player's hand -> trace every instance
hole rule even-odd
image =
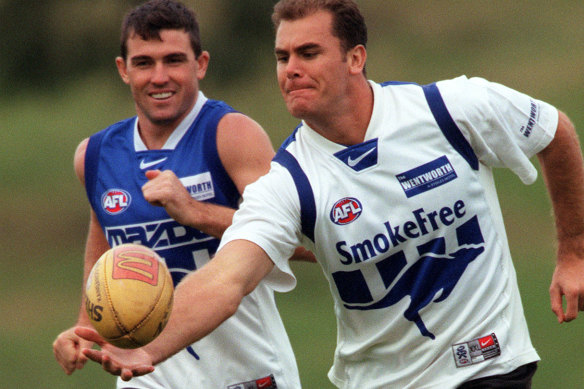
[[[53,352],[57,361],[67,375],[71,375],[76,370],[82,369],[87,361],[87,357],[80,351],[84,348],[90,348],[93,346],[93,342],[81,338],[74,333],[74,328],[71,328],[58,335],[53,344]]]
[[[578,316],[578,311],[584,311],[584,258],[579,256],[573,255],[571,259],[566,256],[558,260],[552,279],[550,290],[551,307],[558,319],[560,323],[572,321]],[[565,298],[565,311],[563,304]]]
[[[75,334],[84,339],[96,343],[102,350],[83,348],[82,353],[89,359],[102,365],[103,369],[113,375],[120,376],[122,380],[128,381],[132,378],[150,373],[154,370],[151,357],[147,352],[142,349],[120,349],[106,342],[94,329],[83,327],[75,327]]]
[[[184,186],[175,173],[169,170],[162,171],[158,170],[152,170],[144,172],[149,181],[141,188],[145,199],[152,205],[164,207],[168,214],[177,221],[182,224],[186,224],[187,220],[182,220],[185,216],[187,210],[194,200],[187,191]]]

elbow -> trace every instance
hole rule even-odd
[[[237,282],[241,280],[233,280],[228,284],[222,283],[222,290],[224,291],[223,308],[225,315],[225,320],[236,313],[243,299],[248,295],[253,292],[258,285],[260,279],[256,280],[249,280]]]
[[[225,292],[222,306],[224,314],[224,320],[226,320],[230,317],[234,315],[237,311],[243,299],[247,294],[243,289],[233,286],[228,289],[224,289]]]

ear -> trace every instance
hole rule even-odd
[[[117,66],[118,72],[124,83],[129,84],[129,78],[127,72],[127,68],[125,60],[121,57],[117,57],[115,61]]]
[[[210,56],[209,52],[205,51],[203,51],[196,60],[197,64],[197,77],[200,81],[201,80],[205,77],[208,66],[210,60]]]
[[[359,74],[363,73],[365,66],[367,57],[367,53],[366,48],[362,45],[358,45],[350,49],[347,53],[347,58],[351,74]]]

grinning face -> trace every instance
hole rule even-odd
[[[277,76],[280,89],[288,110],[293,116],[309,121],[313,120],[317,121],[328,115],[335,115],[338,109],[344,109],[343,101],[347,91],[347,85],[350,73],[350,64],[338,38],[332,35],[332,14],[327,11],[319,11],[299,20],[282,20],[277,29],[275,47],[275,53],[277,61]]]
[[[165,129],[170,128],[174,129],[190,111],[195,103],[199,89],[199,81],[204,78],[209,60],[208,52],[204,52],[196,59],[187,33],[182,30],[160,30],[160,39],[143,40],[138,34],[132,34],[127,42],[128,53],[126,62],[120,56],[116,61],[120,75],[125,83],[129,85],[134,99],[141,128],[146,127],[152,129],[161,128]]]

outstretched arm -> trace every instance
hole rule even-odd
[[[576,318],[579,310],[584,311],[584,165],[578,137],[574,127],[566,115],[560,112],[558,127],[554,139],[538,156],[554,211],[557,234],[557,261],[550,288],[551,307],[560,322],[568,322]],[[564,297],[566,306],[564,311],[563,302]]]
[[[82,348],[87,348],[92,347],[93,343],[81,338],[74,333],[74,326],[59,334],[53,343],[53,352],[56,359],[66,374],[70,375],[76,370],[84,368],[87,358],[81,353]],[[84,271],[82,283],[84,289],[89,274],[93,266],[103,252],[110,248],[95,214],[92,210],[90,216],[89,229],[85,248],[84,261]],[[83,186],[84,184],[84,170],[85,152],[88,140],[86,139],[80,143],[75,153],[74,164],[75,173]],[[84,300],[82,296],[80,299],[80,306],[76,326],[91,326],[90,322],[85,310]]]
[[[141,348],[132,350],[122,350],[104,342],[94,330],[80,327],[76,329],[76,334],[101,346],[101,350],[84,349],[82,353],[92,360],[101,364],[104,369],[114,375],[119,375],[125,380],[151,372],[155,364],[159,363],[208,334],[235,313],[243,297],[252,292],[259,283],[275,266],[266,253],[256,244],[243,240],[236,240],[226,244],[216,255],[213,260],[195,272],[189,274],[176,288],[172,312],[168,324],[159,336],[151,343]]]

